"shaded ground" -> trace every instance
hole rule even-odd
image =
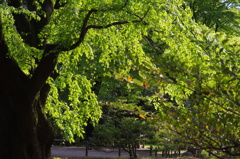
[[[58,146],[54,146],[51,148],[52,152],[52,157],[72,158],[79,157],[86,157],[86,148],[84,147],[74,147]],[[88,150],[88,157],[118,157],[118,149],[105,149],[97,150],[91,149],[93,150]],[[142,150],[138,150],[138,155],[142,157],[149,156],[149,151],[146,149],[140,149]],[[121,156],[129,156],[128,153],[123,150],[121,152]]]

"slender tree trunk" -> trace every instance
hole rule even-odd
[[[132,146],[134,158],[137,158],[137,149],[138,143],[136,141]]]
[[[131,159],[133,158],[133,154],[131,146],[131,144],[128,144],[128,150],[130,151],[128,151],[130,158]]]

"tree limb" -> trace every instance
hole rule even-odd
[[[40,61],[38,66],[34,72],[30,82],[29,91],[30,95],[35,96],[37,92],[39,92],[45,84],[47,80],[51,75],[54,71],[55,67],[57,63],[57,58],[60,52],[58,49],[58,45],[54,45],[48,44],[45,49],[44,52],[44,54],[41,60]]]
[[[127,21],[123,21],[113,22],[106,25],[88,25],[88,22],[92,14],[96,13],[103,10],[92,9],[88,11],[88,12],[83,21],[83,24],[81,29],[80,36],[77,42],[76,42],[68,48],[64,48],[60,50],[65,51],[69,51],[74,49],[80,45],[83,41],[85,36],[89,29],[104,29],[109,28],[113,26],[124,25],[122,24],[137,23],[142,22],[146,25],[147,23],[143,21],[150,9],[149,7],[148,9],[144,15],[142,16],[144,17],[136,16],[140,19],[139,20]],[[123,7],[122,8],[126,7],[128,0],[127,0]],[[106,11],[108,11],[107,9]]]
[[[82,43],[87,32],[88,31],[87,26],[89,19],[93,13],[95,13],[99,10],[94,9],[90,9],[92,10],[89,10],[83,21],[83,23],[80,34],[79,40],[71,46],[70,47],[69,49],[65,48],[67,49],[63,49],[63,51],[67,51],[75,49],[77,47]]]
[[[65,6],[67,3],[65,2],[66,3],[60,2],[62,0],[56,0],[54,7],[54,9],[58,9]]]

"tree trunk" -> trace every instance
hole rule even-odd
[[[43,107],[45,103],[41,103],[40,92],[33,99],[29,99],[29,95],[25,91],[24,86],[13,94],[7,91],[5,87],[0,83],[0,109],[1,107],[0,116],[0,121],[2,122],[0,132],[1,139],[0,140],[0,158],[13,159],[46,159],[50,157],[50,150],[53,139],[53,132],[52,128],[43,111]]]
[[[53,132],[52,128],[43,111],[49,88],[46,84],[41,87],[37,90],[32,83],[31,79],[24,74],[14,60],[7,56],[8,49],[4,41],[0,41],[0,110],[0,119],[1,123],[0,136],[0,159],[45,159],[49,158],[50,154],[50,150],[53,139]]]
[[[44,53],[47,53],[41,60],[35,72],[30,78],[20,68],[15,60],[8,56],[9,51],[7,45],[4,40],[4,37],[2,33],[1,22],[0,23],[0,120],[1,124],[0,133],[0,159],[46,159],[50,158],[51,150],[50,151],[54,135],[51,125],[44,113],[45,102],[50,88],[46,83],[47,78],[52,74],[56,63],[57,54],[50,54],[49,52],[57,46],[53,45],[46,46]]]

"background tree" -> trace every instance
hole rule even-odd
[[[189,0],[185,0],[191,9],[193,13],[193,18],[195,22],[203,24],[209,27],[210,28],[214,29],[215,32],[219,31],[223,31],[229,35],[234,34],[236,35],[239,34],[239,13],[238,15],[239,9],[239,2],[236,0],[211,0],[207,1]]]
[[[239,122],[239,57],[239,38],[235,36],[235,27],[229,32],[224,29],[216,33],[212,28],[208,28],[200,24],[201,29],[189,25],[193,22],[180,20],[182,25],[181,29],[176,27],[171,29],[180,29],[181,34],[174,34],[174,38],[167,40],[171,35],[165,37],[163,32],[160,37],[158,31],[152,32],[151,38],[152,42],[149,44],[153,47],[164,45],[160,48],[164,48],[163,53],[159,54],[159,51],[155,51],[154,59],[158,60],[158,67],[153,74],[154,78],[146,81],[153,90],[159,85],[158,93],[151,99],[160,113],[159,115],[162,119],[163,127],[178,135],[185,141],[208,151],[213,155],[220,157],[226,155],[239,156],[239,138],[238,140],[239,127],[237,123]],[[191,9],[186,7],[185,9]],[[240,19],[234,19],[237,21]]]
[[[140,141],[142,135],[146,136],[149,127],[147,125],[145,120],[132,117],[121,117],[123,118],[118,119],[120,118],[111,119],[107,121],[103,124],[98,125],[95,130],[94,132],[94,136],[91,140],[98,146],[111,146],[121,148],[125,150],[125,151],[129,153],[130,158],[137,158],[137,149],[139,145],[139,141]]]

